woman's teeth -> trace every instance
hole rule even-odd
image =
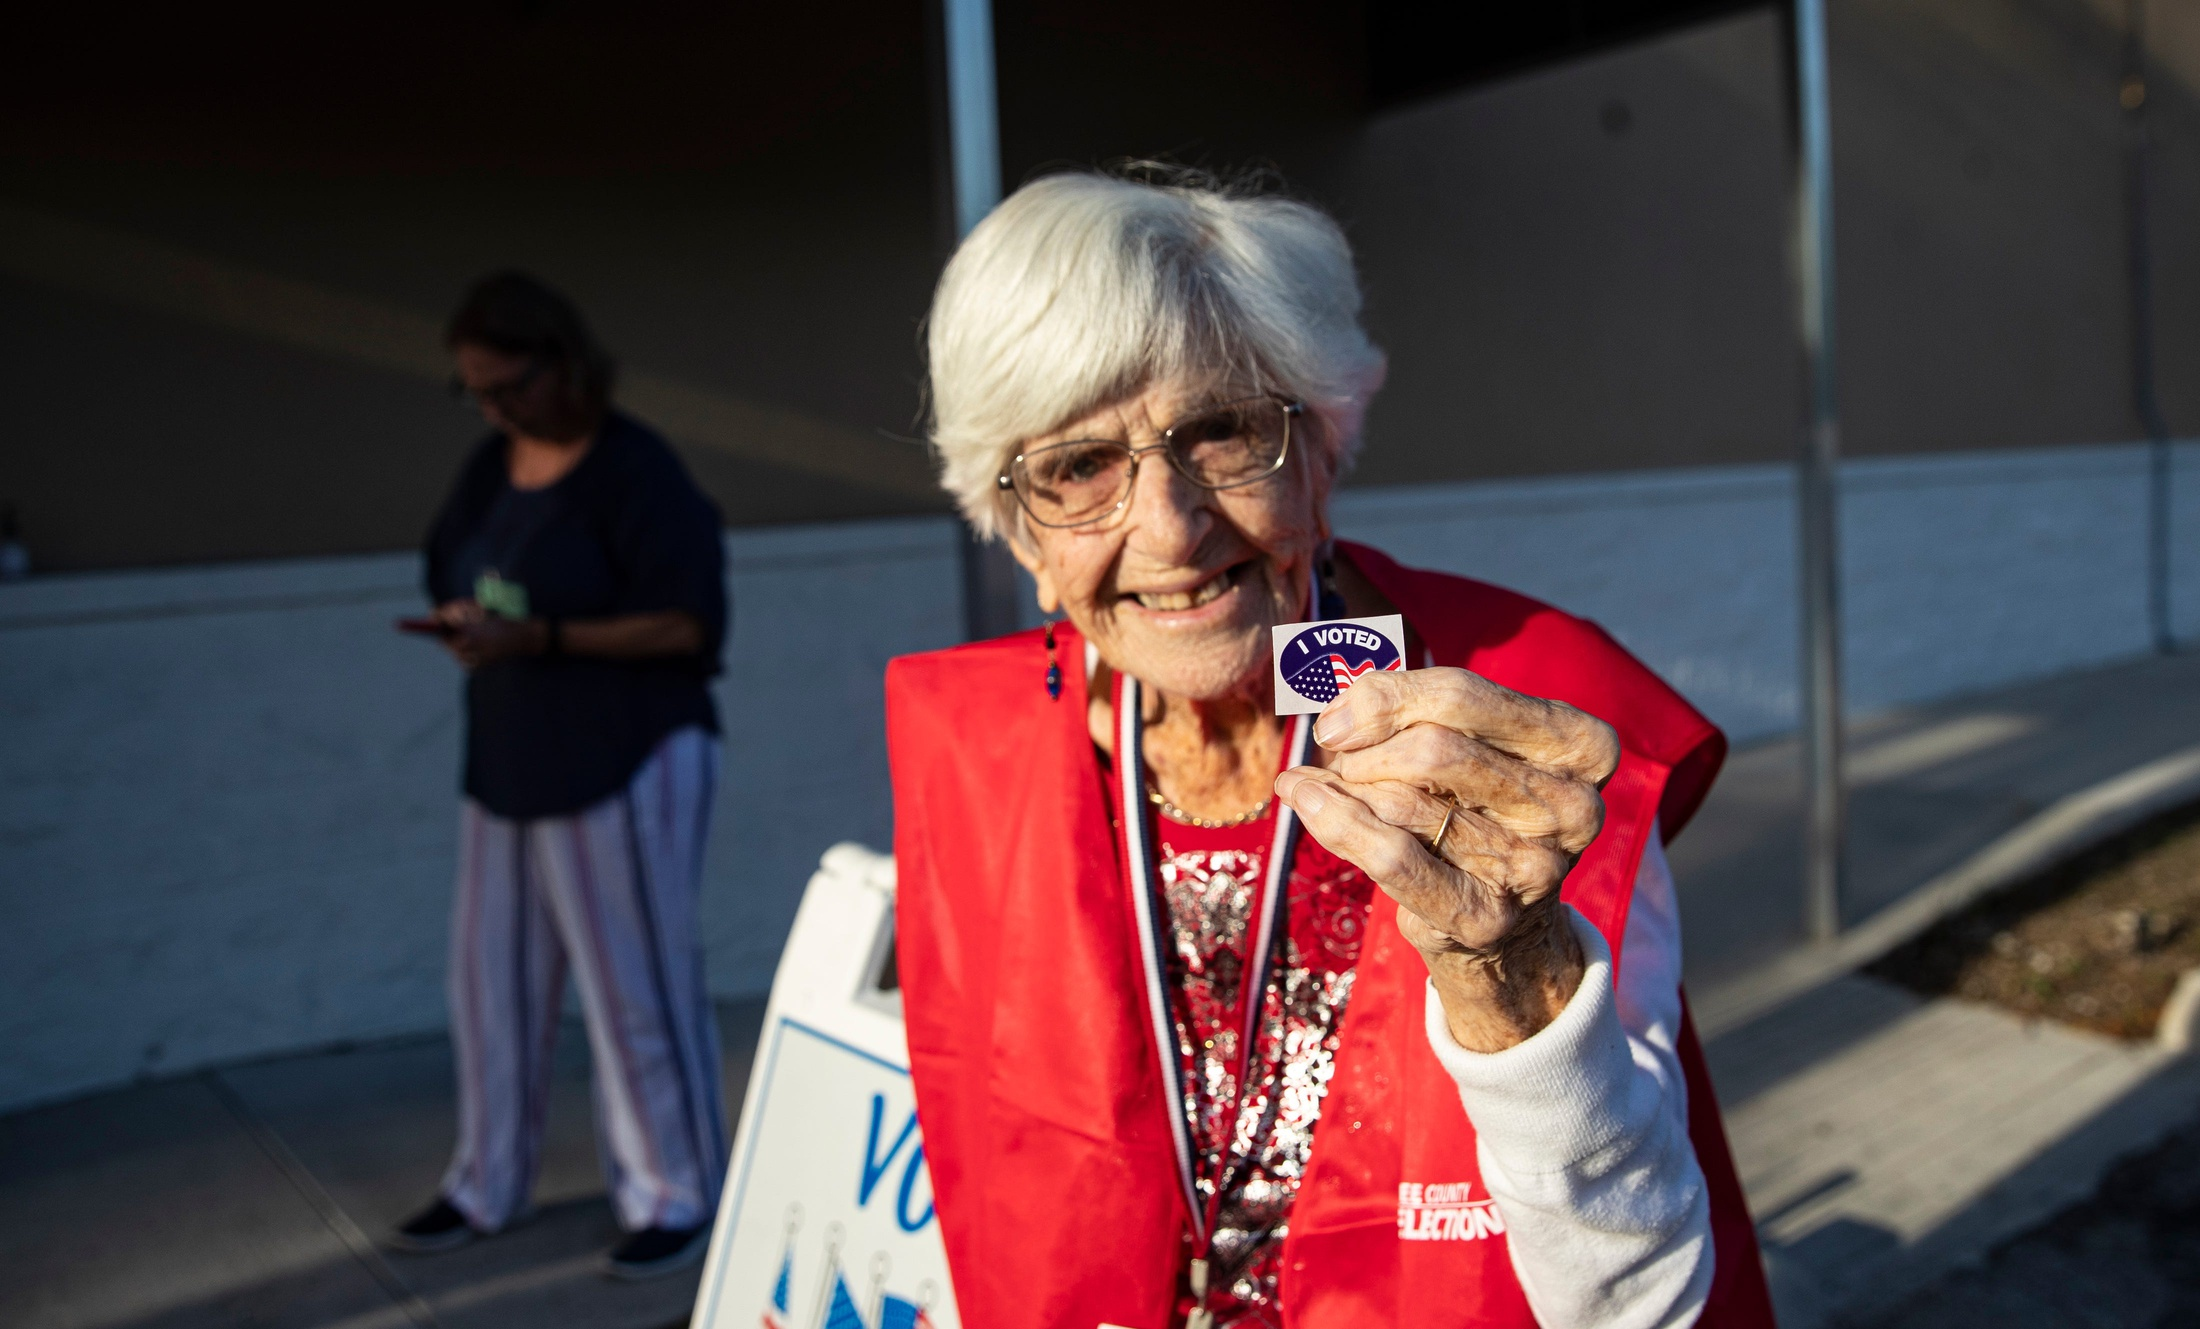
[[[1146,609],[1160,611],[1178,611],[1196,608],[1212,601],[1229,589],[1230,573],[1226,570],[1190,592],[1154,593],[1138,593],[1137,598]]]

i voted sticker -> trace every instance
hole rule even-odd
[[[1273,628],[1274,685],[1277,715],[1313,714],[1321,711],[1343,691],[1368,672],[1405,669],[1403,616],[1394,615],[1283,625]]]

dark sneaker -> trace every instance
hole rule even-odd
[[[433,1204],[394,1230],[387,1243],[398,1250],[414,1253],[429,1253],[447,1251],[464,1245],[481,1235],[447,1199],[438,1196]]]
[[[609,1277],[627,1281],[639,1281],[672,1273],[699,1263],[707,1251],[709,1226],[688,1229],[649,1228],[631,1234],[608,1254],[605,1271]]]

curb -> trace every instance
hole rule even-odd
[[[2156,815],[2200,797],[2200,745],[2155,760],[2067,796],[1983,847],[1969,858],[1827,943],[1794,951],[1749,974],[1708,990],[1693,1003],[1702,1037],[1709,1039],[1745,1024],[1802,993],[1870,963],[1977,900],[2024,879]],[[2171,1010],[2187,1010],[2184,1038],[2200,1037],[2200,980],[2188,972],[2179,986],[2161,1026],[2168,1029]]]
[[[2196,1041],[2200,1041],[2200,966],[2183,972],[2171,993],[2159,1018],[2156,1034],[2158,1046],[2170,1054],[2185,1054],[2194,1051]]]

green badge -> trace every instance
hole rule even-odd
[[[504,580],[494,569],[485,571],[478,576],[474,588],[474,599],[488,613],[514,620],[526,620],[529,616],[529,603],[526,588],[521,584]]]

